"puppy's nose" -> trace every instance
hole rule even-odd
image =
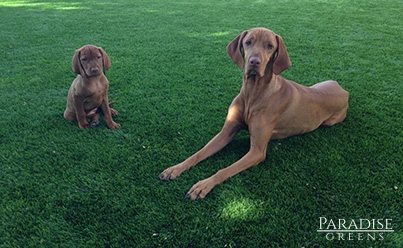
[[[95,74],[99,72],[99,69],[95,67],[93,68],[91,68],[91,73]]]
[[[253,66],[256,66],[260,64],[261,62],[260,58],[255,56],[253,56],[249,58],[249,64]]]

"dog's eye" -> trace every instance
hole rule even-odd
[[[97,59],[101,59],[102,58],[99,54],[99,56],[97,56]]]
[[[250,46],[252,43],[252,41],[251,40],[247,40],[245,43],[246,46]]]
[[[267,47],[269,50],[273,49],[273,45],[269,43],[267,46]]]
[[[81,60],[81,61],[85,61],[83,62],[87,61],[87,58],[86,57],[82,57]]]

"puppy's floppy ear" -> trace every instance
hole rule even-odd
[[[278,44],[277,53],[273,66],[273,72],[277,75],[278,75],[283,71],[287,69],[291,66],[291,62],[284,42],[280,35],[276,35],[276,39]]]
[[[244,31],[233,40],[227,45],[227,52],[229,56],[235,64],[237,64],[242,70],[244,67],[244,55],[242,42],[247,33],[247,31]]]
[[[72,68],[73,72],[77,74],[81,74],[80,56],[80,49],[77,49],[74,54],[72,60]]]
[[[100,47],[98,48],[102,55],[103,64],[104,70],[108,70],[111,66],[111,61],[108,55],[104,50],[104,49]]]

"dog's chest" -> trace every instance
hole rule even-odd
[[[246,104],[244,107],[244,110],[242,118],[243,118],[243,121],[248,127],[254,119],[255,116],[259,116],[263,109],[261,106],[257,105],[250,104]]]
[[[105,87],[100,84],[94,84],[87,88],[86,93],[86,95],[84,99],[84,104],[86,109],[90,109],[92,108],[99,107],[102,103],[104,99],[105,95]]]

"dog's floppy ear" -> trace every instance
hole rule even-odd
[[[280,35],[276,35],[276,39],[278,44],[277,53],[273,66],[273,72],[277,75],[278,75],[283,71],[287,69],[291,66],[291,62],[284,42]]]
[[[98,48],[101,53],[102,57],[104,70],[108,70],[111,66],[111,61],[108,55],[104,50],[104,49],[100,47]]]
[[[247,31],[244,31],[233,40],[227,45],[227,52],[228,54],[235,64],[237,64],[242,70],[244,67],[244,53],[242,44],[243,40],[247,33]]]
[[[80,56],[80,49],[77,49],[74,54],[72,60],[72,68],[73,72],[77,74],[81,74]]]

